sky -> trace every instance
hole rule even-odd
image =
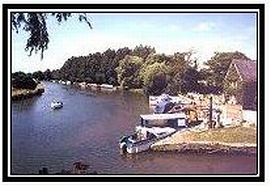
[[[178,52],[193,51],[193,57],[201,64],[212,57],[215,51],[222,52],[231,52],[238,51],[242,52],[251,59],[256,59],[256,13],[202,13],[154,14],[134,14],[118,14],[114,13],[108,14],[99,14],[89,13],[90,20],[94,29],[90,29],[86,23],[79,22],[76,13],[67,21],[60,24],[52,17],[48,17],[48,29],[50,42],[48,48],[44,53],[44,57],[41,61],[40,53],[29,55],[24,49],[28,35],[29,34],[21,30],[18,34],[13,30],[12,35],[12,72],[20,71],[27,72],[33,72],[38,70],[45,71],[47,68],[51,70],[61,68],[67,59],[73,56],[85,56],[90,53],[99,52],[103,52],[109,48],[117,50],[122,47],[128,47],[132,49],[138,44],[149,45],[155,48],[157,53],[164,53],[168,55]]]

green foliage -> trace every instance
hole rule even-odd
[[[58,69],[56,70],[52,70],[51,75],[51,79],[58,80],[62,79],[61,78],[60,74],[60,70]],[[73,82],[75,82],[74,79]]]
[[[115,85],[120,85],[125,88],[129,89],[140,88],[144,89],[148,94],[160,94],[166,92],[176,94],[181,90],[182,78],[189,67],[190,69],[193,61],[190,59],[192,52],[176,53],[172,56],[167,56],[164,54],[156,54],[155,49],[149,46],[144,46],[140,45],[131,50],[127,47],[116,50],[109,49],[102,53],[97,52],[86,56],[72,57],[65,62],[61,69],[52,71],[51,76],[54,79],[69,80],[73,82],[80,81],[84,81],[88,83],[105,83]],[[186,85],[190,79],[195,82],[192,84],[196,84],[196,79],[190,77],[185,80]]]
[[[22,89],[27,89],[34,90],[36,88],[37,84],[32,78],[31,76],[26,74],[22,72],[16,72],[12,74],[12,86],[13,88]]]
[[[175,52],[171,59],[167,61],[167,65],[169,66],[171,75],[173,77],[177,76],[181,77],[185,72],[187,68],[191,66],[192,60],[190,58],[192,54],[192,52],[185,52],[181,53],[177,52],[176,54]]]
[[[141,70],[140,75],[141,80],[143,81],[144,89],[148,94],[155,95],[159,95],[165,92],[166,87],[167,85],[167,81],[168,67],[163,63],[155,62],[157,63],[154,63],[145,67],[145,68]]]
[[[14,12],[12,13],[11,14],[11,19],[12,29],[16,30],[17,34],[18,33],[20,28],[28,33],[29,33],[29,37],[27,40],[25,48],[26,51],[29,51],[29,55],[31,56],[33,51],[37,52],[41,50],[41,58],[42,60],[43,56],[44,51],[48,49],[49,39],[49,34],[47,30],[47,21],[48,16],[55,17],[60,24],[63,20],[67,22],[68,18],[72,16],[72,13],[67,12],[63,13],[48,13],[36,12],[22,13]],[[76,15],[78,15],[79,22],[80,21],[85,21],[92,30],[92,26],[90,22],[86,13],[81,13]]]
[[[206,93],[219,93],[223,91],[224,78],[232,59],[248,58],[245,55],[239,52],[216,53],[213,57],[205,63],[206,67],[199,70],[196,60],[192,60],[192,51],[174,53],[174,55],[156,54],[155,49],[149,46],[144,47],[141,45],[136,47],[132,50],[126,47],[115,50],[109,49],[102,53],[98,52],[84,56],[72,57],[66,61],[64,65],[58,70],[53,70],[49,76],[53,79],[69,80],[73,82],[80,82],[84,81],[88,83],[103,83],[115,85],[119,85],[125,88],[130,89],[140,88],[145,90],[146,93],[153,95],[158,95],[164,93],[168,93],[174,95],[180,93],[196,92],[205,94]]]
[[[38,72],[34,72],[32,75],[32,78],[37,79],[35,80],[41,81],[45,79],[45,78],[44,74],[40,71],[36,71]]]
[[[137,56],[133,56],[127,55],[125,58],[119,61],[119,65],[116,70],[116,71],[118,74],[118,78],[119,84],[123,87],[130,89],[131,88],[141,88],[142,83],[140,78],[139,75],[140,70],[143,63],[143,59],[142,58]]]
[[[141,57],[144,61],[150,54],[154,54],[156,52],[154,46],[153,48],[150,46],[143,46],[142,44],[140,45],[135,47],[134,50],[133,50],[131,55]]]
[[[233,59],[249,59],[242,53],[237,51],[235,52],[215,52],[215,55],[209,60],[204,64],[208,66],[208,67],[207,71],[209,76],[206,77],[206,79],[208,83],[208,85],[214,86],[218,88],[221,93],[223,90],[223,81],[230,65]]]
[[[51,80],[52,78],[52,72],[48,69],[43,73],[44,77],[44,80]]]
[[[197,64],[192,60],[190,59],[192,55],[192,51],[188,51],[190,52],[186,52],[180,53],[178,52],[174,54],[171,58],[165,62],[168,66],[169,70],[169,74],[168,72],[169,77],[168,84],[166,89],[166,93],[171,93],[169,94],[175,95],[181,92],[181,93],[185,93],[189,90],[187,90],[187,85],[190,83],[189,80],[193,79],[189,77],[189,73],[188,69],[192,69],[193,67],[192,68],[193,63]],[[196,84],[198,79],[198,77],[197,77],[193,80]],[[196,87],[193,87],[192,91],[196,91]],[[190,75],[193,77],[193,75],[197,75],[196,74],[196,73]],[[197,66],[194,71],[197,72]]]
[[[184,73],[180,81],[182,82],[180,84],[181,92],[185,93],[192,92],[198,92],[199,86],[198,81],[200,77],[199,73],[196,67],[188,67]]]
[[[119,61],[132,51],[126,47],[125,48],[121,48],[116,51],[109,49],[102,53],[98,52],[87,56],[72,57],[66,61],[59,71],[52,71],[52,78],[57,79],[69,80],[73,82],[80,82],[84,81],[88,83],[105,83],[114,85],[118,85],[118,76],[116,71],[115,71],[119,64]]]

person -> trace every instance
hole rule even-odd
[[[216,118],[217,116],[216,120],[217,126],[220,127],[221,125],[220,121],[221,117],[221,112],[222,114],[221,110],[217,110],[217,114]]]
[[[213,118],[214,122],[212,124],[212,128],[216,128],[220,126],[220,118],[221,112],[218,108],[217,110],[215,110],[213,114]]]

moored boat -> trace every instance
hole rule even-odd
[[[124,152],[131,153],[136,153],[148,150],[151,146],[153,144],[157,141],[166,137],[174,133],[176,130],[172,128],[168,127],[163,128],[157,127],[150,128],[146,127],[136,127],[136,131],[134,134],[127,136],[123,136],[120,141],[120,147]]]
[[[51,104],[51,108],[54,109],[59,109],[63,107],[63,102],[57,101],[53,101]]]
[[[120,139],[119,144],[120,149],[124,152],[131,153],[137,153],[142,152],[148,150],[151,146],[153,144],[157,141],[171,135],[176,132],[176,129],[171,127],[163,126],[151,126],[148,121],[157,120],[177,120],[179,124],[184,125],[183,121],[185,121],[185,115],[181,113],[176,113],[178,114],[157,114],[141,115],[141,124],[135,128],[135,132],[131,135],[124,136]]]

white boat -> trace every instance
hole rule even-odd
[[[154,109],[158,105],[162,107],[162,103],[163,105],[167,103],[182,104],[189,104],[193,101],[192,100],[181,95],[175,96],[171,96],[167,94],[163,94],[159,96],[149,96],[149,107]]]
[[[59,109],[63,107],[63,103],[59,101],[53,101],[51,104],[51,108],[54,109]]]
[[[184,104],[178,96],[170,96],[167,94],[163,94],[159,96],[149,96],[149,106],[152,110],[153,108],[154,113],[159,114],[166,113],[170,110],[176,105],[180,104],[182,105]]]
[[[66,81],[66,85],[71,85],[71,81]]]
[[[120,149],[124,152],[131,153],[136,153],[148,150],[151,146],[153,144],[157,141],[171,135],[176,132],[176,129],[171,127],[150,127],[149,122],[149,121],[154,120],[172,120],[185,121],[185,115],[182,113],[178,113],[176,114],[157,114],[141,115],[141,125],[136,127],[135,129],[135,133],[131,135],[124,136],[120,139],[119,144]]]
[[[106,84],[102,84],[99,86],[103,89],[113,89],[113,85]]]
[[[157,141],[166,137],[172,134],[177,130],[169,127],[162,128],[160,127],[154,127],[150,128],[146,127],[142,127],[138,126],[140,127],[136,127],[136,131],[133,135],[121,137],[123,138],[120,141],[120,148],[128,153],[136,153],[148,150],[151,146],[153,144]]]

